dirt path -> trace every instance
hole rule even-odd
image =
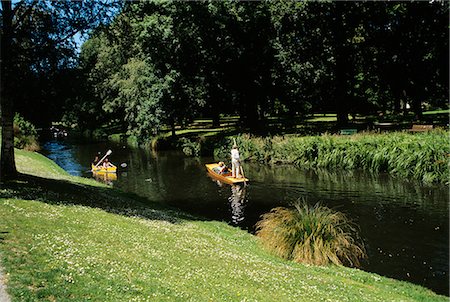
[[[6,291],[5,280],[5,276],[4,272],[0,266],[0,302],[11,302],[11,300],[9,296]]]

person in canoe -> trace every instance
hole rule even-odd
[[[235,144],[234,144],[231,150],[232,171],[232,177],[237,178],[241,178],[240,171],[240,157],[237,145]]]
[[[113,167],[115,165],[113,165],[109,162],[108,158],[105,158],[103,162],[103,168],[105,168],[105,169],[109,167]]]
[[[98,152],[95,157],[92,163],[94,166],[99,162],[101,153],[99,152]]]

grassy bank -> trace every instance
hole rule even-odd
[[[23,174],[19,180],[2,185],[0,204],[0,250],[2,263],[7,274],[8,290],[14,301],[251,301],[446,301],[447,299],[419,286],[382,277],[354,269],[333,266],[327,267],[306,266],[281,260],[270,255],[262,249],[256,237],[220,222],[204,220],[153,204],[149,201],[108,188],[91,180],[70,176],[52,162],[40,155],[23,151],[17,151],[17,166]]]
[[[241,152],[241,156],[244,160],[257,161],[264,163],[283,164],[292,164],[305,168],[324,168],[332,170],[353,169],[360,169],[373,172],[387,172],[395,176],[423,181],[429,183],[437,182],[444,183],[449,181],[450,146],[448,139],[449,132],[439,130],[414,134],[402,132],[380,134],[366,133],[349,136],[329,135],[300,137],[296,136],[279,136],[266,138],[254,137],[243,135],[236,137]],[[215,157],[221,159],[229,157],[229,149],[232,144],[232,138],[228,138],[221,147],[215,150]]]

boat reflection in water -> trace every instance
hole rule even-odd
[[[231,222],[236,226],[241,226],[245,219],[245,215],[244,211],[246,206],[247,201],[246,188],[246,183],[242,184],[243,183],[231,184],[227,184],[217,179],[209,174],[212,181],[216,183],[219,187],[223,188],[229,185],[231,189],[231,194],[228,198],[229,203],[231,207]]]
[[[245,218],[245,214],[244,212],[247,201],[246,198],[246,189],[244,185],[234,184],[236,185],[231,185],[231,190],[232,194],[231,195],[228,199],[230,203],[231,207],[232,221],[235,225],[239,225],[242,223]]]
[[[117,175],[116,173],[100,172],[93,172],[93,176],[97,181],[102,182],[106,184],[111,186],[113,185],[113,181],[116,181],[117,179]]]

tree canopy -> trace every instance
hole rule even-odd
[[[298,115],[313,111],[336,112],[340,123],[345,123],[349,113],[366,113],[389,110],[400,112],[401,104],[410,103],[417,114],[421,115],[421,103],[426,102],[444,106],[447,100],[448,80],[448,35],[448,7],[441,3],[413,2],[409,3],[373,2],[227,2],[206,1],[202,2],[147,1],[128,3],[111,24],[94,32],[82,48],[81,59],[83,70],[89,81],[83,104],[110,119],[113,112],[131,133],[144,138],[156,133],[165,125],[182,124],[196,116],[208,116],[217,119],[219,114],[239,114],[244,124],[251,129],[257,129],[268,115]],[[85,110],[77,104],[77,110]]]
[[[14,174],[12,139],[12,120],[14,111],[18,111],[27,119],[42,125],[62,118],[81,129],[92,129],[106,123],[121,126],[123,130],[144,140],[164,129],[182,125],[197,117],[212,117],[216,125],[221,114],[238,114],[246,130],[257,131],[269,116],[301,116],[313,112],[336,112],[339,124],[346,124],[348,114],[367,114],[379,111],[401,112],[408,102],[419,119],[425,102],[434,106],[447,107],[448,79],[448,6],[439,1],[431,2],[329,2],[263,1],[259,2],[213,1],[188,2],[172,1],[139,1],[121,2],[99,1],[38,1],[25,0],[15,2],[1,1],[1,56],[2,172]],[[75,34],[89,34],[78,55]]]
[[[61,99],[70,97],[73,92],[69,84],[74,77],[74,68],[77,62],[76,57],[76,43],[74,36],[108,21],[113,15],[119,11],[119,3],[108,1],[36,1],[24,0],[15,2],[2,0],[1,5],[1,106],[1,117],[2,135],[0,179],[14,177],[16,173],[14,158],[13,135],[13,117],[15,111],[19,111],[36,124],[40,124],[60,118],[62,105]]]

